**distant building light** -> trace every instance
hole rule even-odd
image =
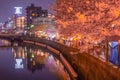
[[[44,16],[44,14],[41,15]]]
[[[32,13],[33,18],[35,15],[35,13]]]
[[[35,25],[30,25],[30,28],[33,28],[34,26]]]
[[[29,18],[32,19],[32,17]]]

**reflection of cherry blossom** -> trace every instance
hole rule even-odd
[[[47,60],[45,65],[49,70],[49,71],[53,72],[53,73],[58,75],[58,79],[62,78],[60,79],[64,80],[70,80],[68,75],[66,75],[67,73],[64,68],[64,67],[60,61],[52,56],[51,54],[48,58],[48,60]]]

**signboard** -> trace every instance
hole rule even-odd
[[[111,42],[111,46],[110,44],[111,48],[110,55],[110,59],[109,59],[111,63],[116,64],[114,65],[118,65],[118,42]]]
[[[15,9],[15,14],[20,15],[22,14],[22,11],[23,7],[14,7]]]

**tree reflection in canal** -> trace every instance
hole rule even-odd
[[[60,63],[59,59],[54,56],[50,52],[46,52],[48,51],[44,49],[45,50],[40,49],[40,47],[37,47],[32,45],[32,46],[27,44],[22,46],[20,46],[16,43],[13,43],[15,44],[11,47],[9,47],[8,46],[7,44],[6,48],[4,44],[4,49],[2,49],[3,47],[3,45],[1,45],[0,50],[0,56],[5,58],[2,58],[2,61],[0,61],[0,64],[4,64],[4,65],[0,67],[4,67],[4,69],[0,69],[0,71],[2,70],[3,72],[7,72],[8,75],[6,75],[6,73],[0,73],[1,74],[3,75],[1,76],[0,74],[0,80],[2,79],[7,80],[7,79],[16,80],[29,80],[27,79],[32,80],[70,80],[69,76],[61,62]],[[10,64],[9,67],[5,67],[9,65],[6,64],[8,63]],[[3,63],[7,61],[6,60],[10,62],[5,63]],[[8,47],[10,49],[8,51]],[[3,51],[5,50],[6,52]],[[14,69],[13,67],[14,64]],[[13,58],[14,56],[14,60]],[[26,46],[27,45],[29,46]],[[2,53],[3,52],[5,53]],[[8,54],[9,53],[11,54]],[[5,69],[6,68],[8,69]],[[10,72],[11,71],[13,72]],[[11,76],[8,76],[9,75]]]

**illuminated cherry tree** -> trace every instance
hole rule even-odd
[[[56,16],[58,24],[58,28],[61,34],[63,34],[66,38],[75,37],[80,40],[82,40],[86,43],[91,42],[98,42],[104,39],[105,39],[106,36],[119,35],[120,35],[120,0],[57,0],[56,5],[54,8],[56,12]]]

